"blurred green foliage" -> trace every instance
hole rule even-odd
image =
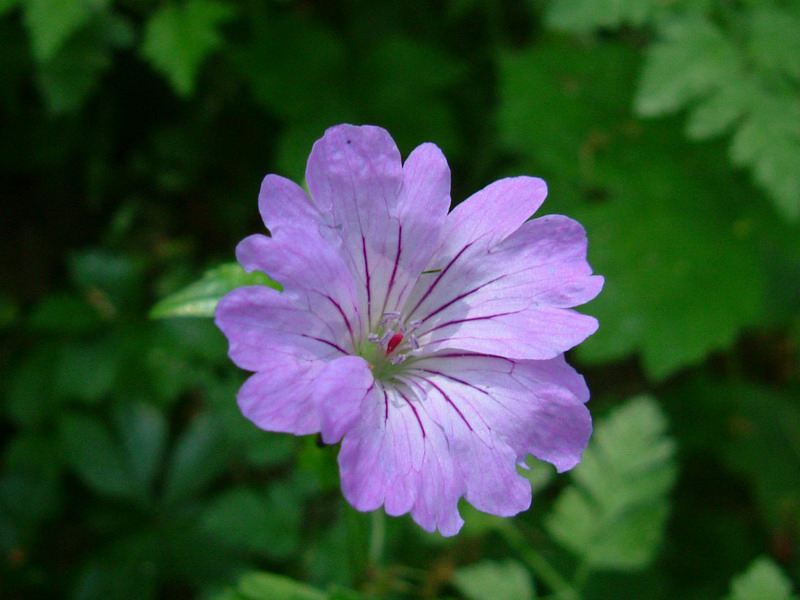
[[[800,579],[800,6],[796,0],[476,0],[387,2],[300,0],[0,0],[0,170],[3,210],[0,214],[0,432],[0,599],[134,600],[199,598],[221,600],[413,598],[518,599],[791,599]],[[511,520],[484,515],[464,505],[465,529],[454,540],[428,535],[408,520],[356,513],[340,497],[335,448],[258,430],[240,415],[234,397],[245,376],[227,361],[225,341],[208,317],[220,296],[237,285],[274,282],[230,264],[236,242],[261,227],[255,200],[262,175],[272,171],[301,180],[309,147],[328,126],[342,122],[373,123],[388,128],[405,154],[424,140],[438,143],[451,162],[455,203],[500,176],[527,173],[546,178],[550,192],[544,211],[573,215],[589,229],[591,263],[607,280],[605,290],[586,310],[600,318],[601,330],[570,357],[589,379],[597,429],[582,464],[565,477],[538,463],[526,474],[536,492],[532,510]]]

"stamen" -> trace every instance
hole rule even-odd
[[[396,335],[394,331],[392,329],[388,329],[381,338],[380,341],[380,345],[385,347],[387,343],[389,343],[392,338]]]
[[[388,342],[386,350],[387,355],[392,353],[402,341],[405,336],[401,333],[395,333]]]

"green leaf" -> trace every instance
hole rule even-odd
[[[149,313],[152,318],[178,317],[212,317],[217,304],[224,295],[235,288],[251,285],[264,285],[280,291],[282,287],[263,273],[256,271],[247,274],[237,263],[228,263],[207,271],[200,280],[158,302]]]
[[[81,34],[70,40],[61,51],[49,60],[40,64],[37,70],[37,81],[50,112],[57,114],[68,113],[79,109],[96,88],[102,75],[112,63],[108,44],[87,32]]]
[[[700,16],[673,18],[664,24],[660,31],[661,35],[658,41],[648,48],[645,63],[635,101],[636,112],[644,116],[653,116],[677,111],[691,101],[703,96],[727,82],[732,75],[739,73],[742,67],[740,55],[734,45],[722,31],[710,21]]]
[[[217,0],[186,0],[182,2],[171,2],[166,4],[151,16],[145,27],[145,35],[142,47],[142,52],[155,68],[163,73],[180,96],[188,96],[194,91],[197,75],[204,60],[222,44],[218,31],[219,27],[234,16],[235,10],[231,4]]]
[[[35,58],[40,62],[46,62],[53,58],[70,36],[89,22],[97,12],[105,6],[107,0],[27,0],[24,4],[24,21],[30,35]]]
[[[675,479],[674,443],[666,434],[666,421],[656,402],[647,396],[631,400],[616,409],[597,426],[582,461],[571,474],[573,482],[559,497],[552,513],[545,521],[546,528],[558,542],[578,556],[590,568],[629,570],[642,569],[653,559],[660,545],[668,512],[667,496]]]
[[[228,454],[217,426],[208,415],[202,414],[194,419],[187,430],[180,437],[171,457],[164,486],[164,500],[169,503],[180,502],[206,486],[227,467]]]
[[[535,597],[533,582],[528,572],[522,564],[513,560],[507,560],[503,562],[485,561],[457,569],[454,574],[453,581],[456,588],[469,600],[492,600],[499,598],[506,600],[529,600]]]
[[[72,414],[64,417],[61,423],[60,436],[65,459],[88,486],[98,493],[112,496],[129,497],[136,489],[128,471],[123,450],[114,438],[108,428],[99,419],[86,415]]]
[[[753,106],[750,113],[733,137],[731,148],[731,156],[734,163],[750,167],[753,171],[755,180],[771,193],[779,208],[786,217],[793,218],[800,216],[800,99],[795,95],[784,95],[762,94],[758,103]]]
[[[553,0],[550,4],[545,17],[547,24],[554,28],[566,31],[579,32],[586,32],[598,28],[612,28],[627,24],[635,26],[640,26],[648,22],[658,10],[663,7],[663,3],[656,0]]]
[[[733,579],[731,583],[731,591],[725,600],[793,600],[797,598],[791,594],[791,583],[774,562],[766,557],[761,557],[753,561],[746,571]]]
[[[281,575],[270,573],[251,573],[243,576],[235,588],[226,591],[219,595],[212,598],[212,600],[326,600],[327,595],[315,588]]]
[[[590,242],[589,259],[595,271],[607,277],[603,292],[584,309],[600,319],[600,329],[576,350],[582,360],[599,363],[617,360],[641,351],[645,371],[652,379],[663,379],[683,367],[700,361],[711,351],[731,344],[742,329],[760,320],[764,304],[764,280],[753,241],[738,232],[743,208],[753,204],[753,194],[732,179],[723,156],[708,146],[688,145],[673,121],[638,123],[628,116],[636,63],[635,50],[613,42],[594,45],[551,42],[503,58],[501,72],[500,134],[507,147],[516,152],[520,160],[514,171],[540,175],[548,182],[549,196],[543,211],[571,215],[586,226]],[[713,300],[697,290],[715,290]]]
[[[800,101],[795,90],[788,88],[775,77],[776,72],[800,78],[800,17],[762,6],[746,16],[752,30],[747,53],[735,45],[733,35],[719,28],[706,18],[699,16],[673,18],[660,29],[660,39],[648,49],[635,103],[636,111],[643,116],[654,116],[674,112],[693,104],[687,127],[690,137],[701,139],[717,135],[728,129],[735,129],[730,151],[733,163],[752,169],[755,180],[771,195],[784,217],[797,218],[800,214]]]
[[[748,51],[753,60],[763,69],[780,73],[784,73],[796,79],[800,79],[800,15],[795,7],[795,12],[791,12],[768,5],[756,8],[748,17],[748,28],[749,36]]]
[[[142,494],[147,497],[152,491],[153,483],[164,454],[168,432],[166,420],[159,410],[152,405],[141,402],[119,406],[115,411],[113,417],[125,453],[127,466],[132,477],[137,483]]]
[[[223,493],[212,502],[203,517],[203,525],[208,532],[228,546],[238,550],[253,551],[270,558],[286,558],[296,551],[300,543],[299,535],[301,520],[301,507],[297,492],[290,484],[271,484],[265,493],[246,488],[235,488]]]

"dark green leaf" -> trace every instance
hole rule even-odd
[[[179,439],[170,460],[166,477],[164,491],[164,501],[171,503],[183,500],[202,489],[222,472],[227,464],[228,454],[216,423],[207,415],[203,414],[194,418]]]

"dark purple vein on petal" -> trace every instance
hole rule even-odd
[[[402,224],[398,224],[397,250],[393,268],[384,300],[382,312],[385,312],[395,281],[397,271],[402,250]]]
[[[444,310],[456,302],[465,298],[477,292],[483,288],[504,278],[506,275],[501,275],[466,292],[456,297],[444,304],[420,320],[420,323],[422,323]]]
[[[409,319],[427,298],[442,278],[456,261],[474,242],[470,242],[463,247],[450,261],[442,270],[410,312],[408,314]]]
[[[343,354],[348,355],[346,351],[336,344],[327,340],[320,338],[304,334],[300,334],[302,337],[323,343],[337,350]]]
[[[409,406],[413,412],[416,419],[421,430],[423,438],[426,438],[426,432],[424,427],[419,416],[417,409],[413,404],[399,389],[395,388],[395,390],[403,399]]]
[[[368,324],[368,328],[372,327],[371,318],[371,293],[370,274],[368,261],[366,247],[366,243],[363,232],[361,236],[362,246],[362,252],[364,264],[367,296]]]
[[[352,328],[351,324],[348,318],[341,307],[338,302],[336,302],[330,295],[325,295],[325,298],[329,300],[335,307],[338,311],[342,317],[352,340],[354,334]]]
[[[521,311],[511,311],[507,312],[490,315],[453,320],[435,326],[421,333],[417,334],[420,337],[439,329],[449,326],[467,322],[486,320],[489,320],[493,318],[505,316],[517,313]],[[429,344],[434,342],[430,341]],[[437,341],[443,341],[442,339]]]
[[[470,431],[474,431],[472,427],[461,411],[447,394],[435,383],[429,378],[416,373],[409,373],[408,376],[412,377],[416,377],[426,382],[438,391],[445,401],[451,406],[466,425]]]
[[[459,378],[434,370],[423,368],[417,368],[417,370],[421,371],[442,377],[458,383],[465,386],[475,390],[487,396],[491,396],[487,391]]]

